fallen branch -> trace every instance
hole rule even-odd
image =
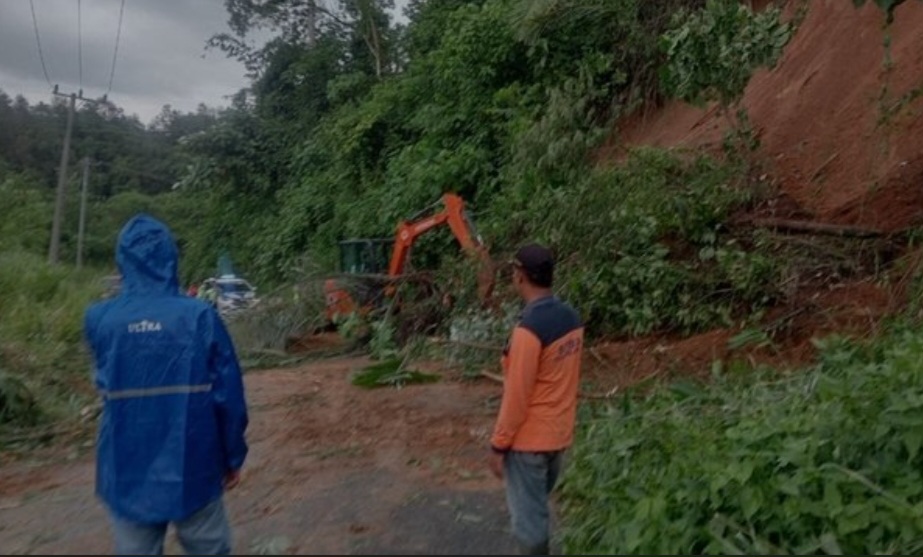
[[[604,393],[582,393],[578,396],[581,398],[591,400],[609,400],[618,393],[620,387],[616,386]]]
[[[597,361],[600,365],[604,367],[607,371],[615,373],[619,373],[619,370],[614,367],[601,356],[598,351],[595,347],[591,347],[588,351]]]
[[[803,306],[777,318],[763,326],[762,328],[768,331],[768,335],[773,335],[784,325],[798,316],[809,311],[813,311],[816,309],[813,304],[809,304]]]
[[[759,228],[765,228],[788,232],[856,238],[877,238],[885,235],[881,231],[846,225],[840,225],[814,222],[772,218],[755,218],[747,222],[753,226]]]
[[[259,357],[262,356],[266,356],[282,358],[286,358],[291,357],[291,354],[283,350],[279,350],[270,348],[258,348],[256,349],[242,349],[239,351],[242,358],[252,355]]]
[[[502,376],[498,374],[484,370],[483,369],[480,373],[481,377],[482,376],[502,384],[504,380]]]
[[[80,422],[76,424],[69,422],[67,424],[55,426],[57,427],[44,428],[26,433],[0,438],[0,445],[6,445],[30,441],[45,439],[49,439],[66,434],[76,433],[86,429],[89,424],[85,422]]]
[[[814,182],[818,178],[829,165],[839,157],[839,151],[831,156],[814,171],[809,181]]]

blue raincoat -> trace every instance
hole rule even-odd
[[[222,496],[225,473],[241,469],[248,449],[244,436],[248,420],[241,373],[231,340],[218,314],[206,303],[180,294],[177,275],[178,252],[168,227],[143,213],[129,221],[119,235],[116,259],[122,275],[122,290],[118,297],[90,306],[85,317],[85,332],[95,360],[95,383],[105,401],[97,445],[97,493],[117,517],[147,524],[182,520]]]

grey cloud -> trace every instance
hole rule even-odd
[[[175,109],[191,111],[201,102],[213,107],[227,105],[226,98],[248,84],[243,66],[218,51],[205,51],[205,43],[212,34],[227,31],[227,16],[223,0],[125,0],[125,11],[116,72],[110,99],[130,113],[137,113],[143,122],[149,122],[164,104],[171,104]],[[39,61],[28,0],[0,0],[0,86],[10,97],[21,93],[32,102],[47,101],[51,95]],[[45,60],[51,80],[68,92],[78,89],[77,22],[77,0],[34,0]],[[83,90],[87,97],[99,97],[107,90],[121,0],[82,0]],[[403,10],[407,0],[396,0],[395,5],[397,14]]]
[[[137,112],[144,121],[149,121],[165,103],[182,110],[193,110],[201,101],[213,107],[227,104],[224,98],[247,85],[242,66],[218,51],[205,52],[205,42],[212,34],[226,30],[227,17],[222,0],[126,0],[125,11],[115,77],[110,98],[129,113]],[[12,96],[22,93],[33,102],[47,99],[48,89],[39,61],[28,0],[0,0],[0,88]],[[45,60],[51,79],[68,92],[78,88],[77,24],[76,0],[34,0]],[[83,87],[86,96],[99,96],[107,90],[117,27],[120,0],[82,0]]]

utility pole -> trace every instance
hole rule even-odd
[[[76,100],[77,94],[65,95],[58,93],[57,85],[54,90],[54,95],[69,97],[68,115],[59,173],[55,202],[50,245],[49,250],[49,263],[53,265],[58,263],[60,248],[60,233],[65,199],[67,176],[67,169]]]
[[[81,195],[80,213],[78,231],[78,243],[76,261],[76,266],[79,270],[83,265],[83,258],[85,231],[86,210],[90,163],[89,157],[84,157],[83,162],[83,174]]]
[[[107,104],[107,95],[102,96],[102,102],[84,97],[82,89],[77,93],[64,94],[60,92],[56,84],[53,89],[53,95],[67,98],[69,99],[68,116],[59,172],[53,217],[52,230],[49,251],[49,263],[53,265],[59,263],[60,247],[60,237],[64,210],[67,179],[67,170],[76,101],[78,100],[94,104]]]

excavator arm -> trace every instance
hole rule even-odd
[[[387,272],[388,283],[383,291],[386,296],[393,296],[396,290],[396,279],[403,274],[413,246],[419,237],[431,230],[443,225],[447,225],[464,251],[479,260],[480,265],[477,274],[479,299],[484,308],[492,305],[492,294],[495,281],[495,272],[493,260],[466,214],[463,200],[457,194],[447,193],[440,199],[445,208],[434,214],[423,216],[432,210],[432,206],[408,220],[399,224],[396,234]],[[333,323],[337,317],[370,310],[371,306],[356,299],[342,283],[335,279],[327,279],[324,285],[326,300],[326,315],[328,323]]]
[[[419,219],[402,222],[398,227],[388,271],[389,276],[396,277],[403,273],[412,247],[418,238],[427,232],[442,225],[448,225],[463,250],[480,261],[480,267],[478,271],[478,294],[482,304],[489,305],[494,285],[495,275],[493,263],[488,251],[467,215],[463,200],[455,193],[446,193],[442,196],[443,210],[435,214]]]

